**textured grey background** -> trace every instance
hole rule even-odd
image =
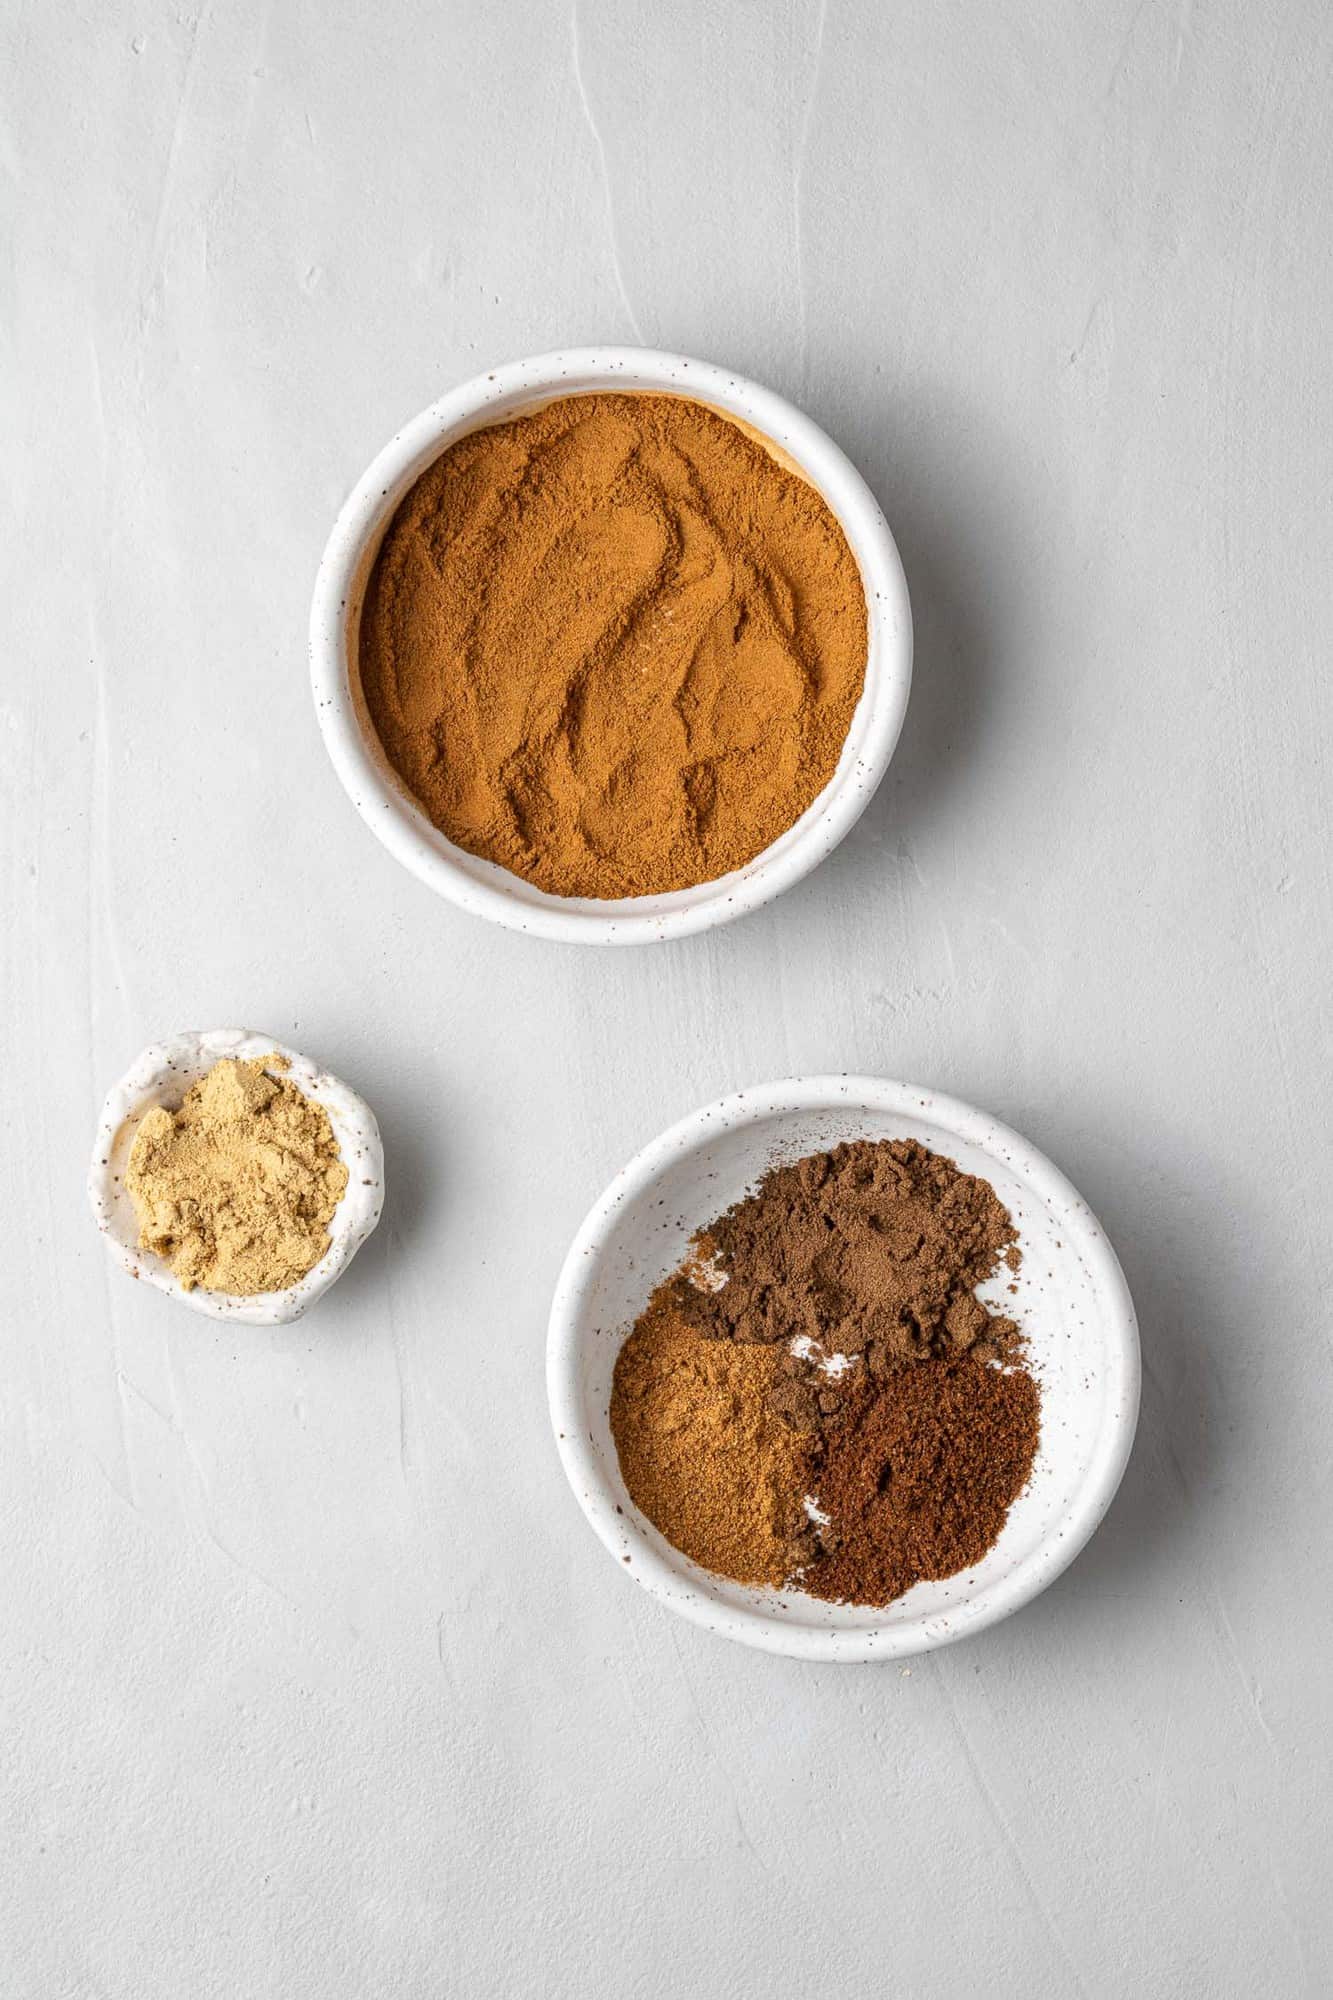
[[[0,1985],[17,1999],[363,1995],[1326,1994],[1333,1986],[1325,1806],[1330,1777],[1328,804],[1321,764],[1330,608],[1331,13],[1317,0],[1001,0],[1001,4],[416,4],[6,5],[0,99],[5,1067],[0,1477],[5,1579]],[[724,359],[803,401],[864,468],[900,537],[918,620],[918,683],[892,776],[845,849],[783,902],[730,931],[657,952],[574,954],[456,916],[398,869],[353,816],[321,752],[306,687],[305,618],[317,557],[342,494],[402,418],[496,358],[613,337]],[[1081,1562],[1035,1607],[977,1643],[898,1668],[813,1669],[749,1654],[678,1624],[616,1574],[575,1510],[548,1438],[541,1371],[545,1308],[566,1240],[612,1170],[668,1120],[747,1079],[849,1067],[931,1082],[991,1107],[1055,1156],[1107,1223],[1139,1302],[1147,1366],[1141,1436],[1120,1500]],[[292,1331],[218,1330],[113,1272],[84,1210],[84,1159],[103,1088],[160,1031],[238,1021],[283,1035],[346,1074],[380,1110],[392,1193],[382,1231],[326,1306]]]

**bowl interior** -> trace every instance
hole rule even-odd
[[[348,508],[357,519],[344,551],[334,639],[343,665],[341,693],[359,740],[356,768],[345,776],[362,811],[408,864],[466,904],[521,927],[574,933],[580,924],[632,928],[637,935],[678,934],[705,908],[718,918],[751,907],[810,868],[841,839],[873,792],[897,740],[910,678],[910,621],[901,569],[887,524],[859,474],[809,419],[755,386],[711,368],[679,359],[646,356],[630,359],[550,369],[543,379],[529,379],[528,364],[501,371],[478,407],[464,390],[415,421],[383,454]],[[442,451],[475,431],[530,413],[558,396],[634,392],[686,395],[739,422],[819,491],[844,528],[867,590],[868,650],[865,682],[834,776],[798,821],[743,868],[709,882],[663,895],[613,900],[557,897],[453,844],[427,818],[383,752],[365,701],[360,674],[360,622],[369,578],[393,514],[417,478]]]
[[[633,1171],[575,1278],[574,1398],[588,1450],[580,1453],[584,1506],[604,1539],[639,1568],[640,1579],[703,1623],[774,1620],[791,1633],[874,1634],[933,1645],[1013,1608],[1053,1575],[1085,1540],[1113,1492],[1137,1408],[1136,1346],[1131,1309],[1113,1255],[1084,1204],[1047,1162],[1034,1179],[1032,1157],[1003,1126],[965,1138],[931,1098],[920,1098],[911,1110],[849,1104],[777,1109],[743,1123],[730,1123],[720,1106],[717,1127],[670,1158],[646,1184],[635,1186]],[[1041,1442],[1031,1482],[1012,1510],[998,1543],[977,1568],[941,1582],[921,1583],[889,1608],[829,1606],[797,1591],[754,1590],[713,1576],[673,1549],[634,1507],[623,1485],[608,1421],[612,1371],[621,1340],[657,1282],[678,1265],[693,1232],[747,1192],[769,1165],[857,1139],[917,1139],[992,1183],[1014,1218],[1024,1259],[1017,1275],[1004,1271],[982,1290],[986,1301],[1020,1320],[1042,1393]]]

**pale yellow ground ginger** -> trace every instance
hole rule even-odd
[[[329,1224],[349,1181],[326,1110],[273,1071],[286,1066],[279,1057],[247,1061],[222,1059],[189,1090],[177,1111],[155,1106],[141,1121],[130,1152],[125,1181],[139,1219],[139,1247],[163,1257],[183,1286],[249,1296],[288,1288],[312,1269],[330,1248]]]

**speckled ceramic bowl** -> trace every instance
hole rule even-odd
[[[195,1311],[217,1318],[269,1326],[295,1320],[336,1281],[379,1221],[384,1191],[383,1152],[377,1123],[367,1104],[349,1087],[274,1038],[246,1028],[183,1032],[145,1050],[108,1094],[99,1123],[89,1174],[89,1192],[94,1214],[111,1256],[133,1277],[149,1282]],[[239,1296],[197,1288],[187,1291],[160,1257],[138,1248],[138,1221],[124,1182],[125,1167],[140,1119],[156,1104],[175,1110],[190,1087],[224,1057],[249,1060],[274,1054],[287,1058],[286,1079],[325,1109],[350,1179],[330,1225],[330,1250],[295,1286],[276,1292]]]
[[[556,1289],[548,1336],[548,1394],[560,1456],[579,1503],[618,1567],[680,1615],[743,1643],[811,1660],[860,1661],[908,1656],[972,1635],[1027,1603],[1067,1566],[1097,1527],[1118,1485],[1132,1443],[1139,1401],[1139,1344],[1132,1302],[1116,1257],[1087,1205],[1054,1166],[1018,1135],[980,1111],[923,1089],[869,1078],[816,1076],[761,1086],[710,1105],[668,1130],[631,1161],[592,1209],[570,1250]],[[623,1484],[608,1422],[612,1372],[622,1338],[657,1282],[677,1266],[693,1233],[746,1193],[769,1166],[853,1139],[913,1138],[990,1181],[1014,1218],[1024,1259],[1010,1295],[1008,1270],[981,1295],[1021,1321],[1042,1391],[1041,1440],[1033,1475],[996,1544],[979,1566],[943,1582],[919,1584],[887,1609],[828,1605],[798,1592],[747,1588],[713,1576],[673,1549],[634,1506]]]
[[[476,915],[536,935],[580,943],[627,944],[674,939],[731,920],[767,902],[807,874],[837,846],[861,814],[888,766],[901,728],[910,686],[913,632],[906,584],[893,536],[870,490],[844,454],[814,422],[782,398],[730,370],[674,355],[633,348],[605,348],[552,354],[510,364],[454,390],[403,428],[377,457],[342,509],[321,562],[311,614],[312,680],[319,723],[338,776],[364,821],[395,857],[438,893]],[[368,577],[391,517],[411,485],[441,451],[471,432],[530,411],[558,395],[641,390],[690,396],[734,417],[758,432],[820,492],[843,526],[866,587],[870,647],[864,687],[834,777],[797,822],[744,868],[708,883],[665,895],[614,900],[557,897],[456,846],[431,824],[388,764],[366,711],[357,664],[360,617]]]

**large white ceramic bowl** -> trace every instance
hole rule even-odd
[[[105,1098],[87,1180],[93,1213],[111,1256],[133,1277],[148,1282],[194,1311],[216,1318],[266,1326],[294,1321],[335,1282],[379,1221],[384,1193],[384,1161],[377,1121],[366,1102],[345,1083],[273,1038],[250,1029],[228,1028],[183,1032],[145,1049]],[[325,1109],[348,1174],[348,1184],[329,1225],[330,1247],[321,1260],[293,1287],[246,1297],[197,1288],[186,1290],[163,1259],[138,1246],[138,1217],[125,1186],[125,1169],[140,1120],[156,1104],[175,1110],[190,1087],[224,1057],[245,1061],[276,1054],[286,1059],[285,1078]]]
[[[569,1481],[591,1525],[624,1573],[685,1618],[756,1647],[813,1660],[862,1661],[915,1654],[972,1635],[1024,1605],[1056,1577],[1083,1547],[1106,1511],[1124,1470],[1138,1417],[1140,1362],[1135,1314],[1121,1267],[1095,1218],[1065,1177],[1026,1141],[988,1115],[928,1090],[882,1080],[837,1076],[792,1079],[739,1093],[694,1113],[650,1144],[618,1175],[587,1217],[566,1259],[554,1297],[548,1337],[548,1395],[558,1447]],[[914,1138],[991,1182],[1017,1224],[1023,1266],[984,1287],[981,1296],[1021,1321],[1041,1390],[1041,1438],[1032,1478],[1011,1511],[1000,1539],[978,1567],[939,1583],[920,1583],[887,1609],[828,1604],[796,1591],[749,1588],[714,1576],[671,1547],[632,1503],[621,1476],[608,1422],[613,1365],[623,1337],[658,1282],[679,1264],[692,1234],[749,1191],[768,1166],[854,1139]]]
[[[729,370],[679,356],[630,347],[548,354],[503,366],[452,391],[405,426],[380,453],[342,508],[321,563],[312,606],[310,642],[314,698],[325,744],[344,787],[365,822],[396,858],[438,893],[474,914],[535,935],[581,943],[630,944],[681,937],[745,914],[802,878],[840,842],[864,809],[889,763],[902,723],[910,686],[912,631],[907,589],[896,545],[877,502],[847,457],[813,421],[779,396]],[[797,823],[745,867],[711,882],[670,894],[614,900],[557,897],[453,844],[432,825],[390,767],[367,714],[358,671],[360,616],[369,575],[388,524],[405,493],[440,451],[474,430],[512,419],[558,396],[634,389],[690,396],[759,430],[819,490],[843,527],[864,579],[870,644],[865,683],[834,777]]]

